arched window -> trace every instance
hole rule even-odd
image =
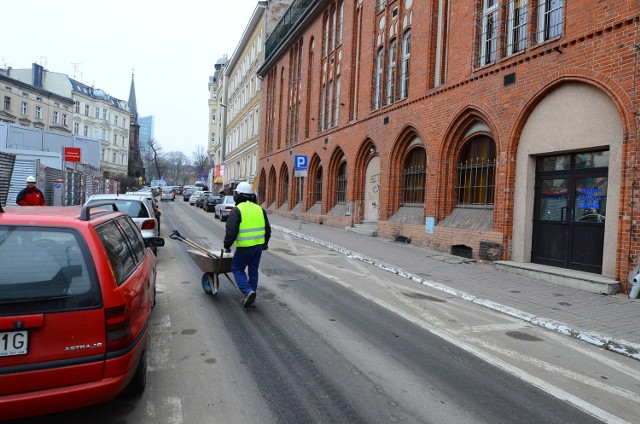
[[[406,157],[403,165],[402,178],[403,183],[402,190],[402,205],[420,204],[424,204],[426,178],[426,150],[420,146],[411,150]]]
[[[456,187],[458,205],[493,205],[494,201],[495,183],[496,150],[494,140],[487,136],[480,136],[470,140],[461,152],[458,168],[458,181]]]
[[[314,198],[316,203],[321,203],[322,201],[322,187],[323,171],[322,167],[319,167],[316,173],[315,177],[314,194]]]
[[[338,171],[337,177],[336,198],[337,203],[346,203],[347,174],[347,165],[346,160],[340,164]]]

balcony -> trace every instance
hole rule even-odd
[[[296,28],[298,23],[305,17],[312,8],[322,2],[321,0],[295,0],[290,6],[266,41],[265,44],[265,63],[270,58],[287,39],[291,33],[292,29]]]

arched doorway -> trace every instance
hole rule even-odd
[[[380,156],[373,156],[368,163],[366,168],[364,194],[364,214],[363,218],[365,222],[377,222],[379,214],[380,173]]]
[[[522,129],[516,157],[512,260],[522,262],[536,262],[566,268],[580,269],[607,276],[614,276],[616,259],[623,131],[621,118],[615,105],[606,93],[593,86],[576,81],[559,86],[542,99],[528,117]],[[587,238],[591,258],[581,256],[580,247],[585,247]],[[593,222],[589,221],[587,209],[596,209]],[[598,218],[605,206],[609,219]],[[592,160],[583,163],[585,154],[592,156]],[[558,240],[561,231],[564,235]]]

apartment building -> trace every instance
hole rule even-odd
[[[217,61],[214,67],[215,68],[214,75],[210,76],[208,84],[209,97],[208,101],[209,115],[209,138],[207,144],[207,153],[213,164],[209,180],[212,191],[217,193],[223,189],[224,178],[223,152],[222,141],[225,136],[225,122],[226,108],[222,106],[224,97],[224,69],[227,63],[226,56]]]
[[[300,202],[305,220],[346,227],[366,224],[380,236],[484,260],[562,271],[571,270],[619,283],[627,290],[627,275],[638,262],[640,243],[635,223],[640,212],[634,205],[638,180],[638,70],[640,10],[637,1],[573,2],[562,0],[481,0],[469,2],[394,0],[296,0],[266,42],[264,64],[258,71],[263,87],[258,173],[259,200],[273,213],[296,215]],[[308,156],[308,177],[294,177],[294,155]]]
[[[33,85],[30,81],[24,81],[21,74],[10,68],[6,70],[0,70],[0,96],[2,100],[2,106],[0,110],[0,121],[48,131],[59,131],[70,135],[72,130],[73,103],[70,88],[61,94],[45,89],[42,79],[37,79]],[[48,76],[50,80],[59,80],[59,73]]]
[[[263,64],[265,39],[277,25],[284,13],[286,13],[293,0],[276,0],[274,1],[259,1],[235,50],[224,69],[224,90],[223,115],[225,130],[223,146],[224,190],[230,193],[240,181],[246,181],[252,184],[256,176],[258,159],[259,126],[261,113],[262,82],[256,72]]]
[[[104,176],[110,178],[124,178],[128,175],[130,115],[127,102],[113,97],[103,90],[94,88],[73,79],[69,79],[71,84],[74,102],[73,129],[73,134],[88,138],[100,139],[101,151],[101,170]]]

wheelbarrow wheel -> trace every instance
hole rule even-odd
[[[219,279],[212,273],[204,273],[202,276],[202,285],[203,289],[207,294],[216,295],[218,291],[219,283]]]

